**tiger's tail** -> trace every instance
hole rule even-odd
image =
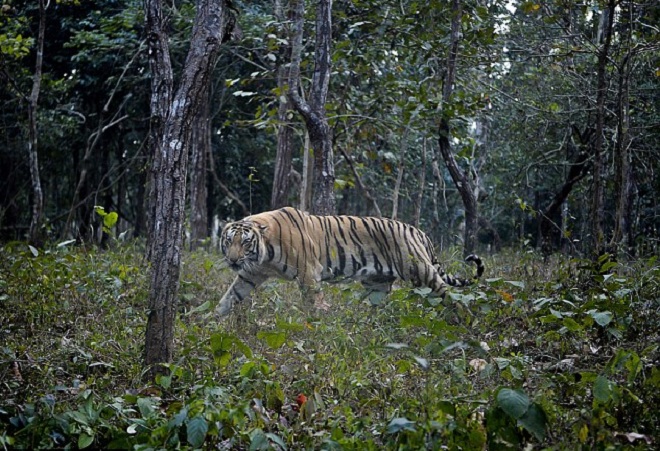
[[[469,254],[464,261],[474,263],[476,267],[476,273],[473,277],[469,279],[457,277],[447,273],[440,269],[439,270],[440,275],[444,282],[448,285],[456,287],[462,287],[467,286],[472,284],[482,276],[485,270],[485,267],[480,257],[475,254]]]

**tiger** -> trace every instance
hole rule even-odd
[[[410,282],[417,287],[427,287],[443,298],[448,285],[459,287],[470,285],[482,275],[485,269],[481,259],[476,255],[469,255],[465,260],[476,264],[476,274],[471,280],[451,277],[442,270],[435,255],[433,244],[426,234],[414,226],[391,219],[355,216],[315,215],[290,207],[257,214],[226,224],[221,233],[220,243],[225,262],[237,275],[215,309],[218,316],[228,315],[234,306],[241,302],[270,277],[296,280],[304,288],[310,288],[322,281],[339,281],[350,279],[358,281],[368,290],[388,293],[397,279]]]

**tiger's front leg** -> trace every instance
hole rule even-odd
[[[252,274],[248,275],[243,274],[239,274],[232,283],[216,308],[216,312],[218,316],[224,316],[230,313],[233,307],[249,296],[249,294],[266,280],[268,276],[256,275]]]

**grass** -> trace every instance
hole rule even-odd
[[[364,299],[359,285],[323,285],[325,309],[307,303],[296,284],[270,280],[248,304],[239,306],[228,318],[218,321],[211,313],[234,275],[220,267],[220,255],[201,251],[185,255],[180,292],[180,312],[176,327],[177,357],[170,367],[172,373],[151,383],[143,382],[142,358],[148,286],[148,276],[139,246],[123,245],[107,251],[63,246],[39,251],[19,242],[0,248],[0,448],[104,447],[127,448],[314,449],[419,449],[618,448],[653,449],[660,441],[659,311],[660,270],[655,259],[619,264],[604,260],[596,264],[557,257],[546,262],[532,252],[512,252],[486,258],[487,272],[483,283],[440,300],[404,285],[385,298]],[[465,268],[450,262],[458,272]]]

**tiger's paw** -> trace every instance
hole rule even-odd
[[[227,316],[231,311],[233,306],[231,301],[224,299],[222,300],[221,300],[217,308],[216,309],[216,316],[221,317]]]

